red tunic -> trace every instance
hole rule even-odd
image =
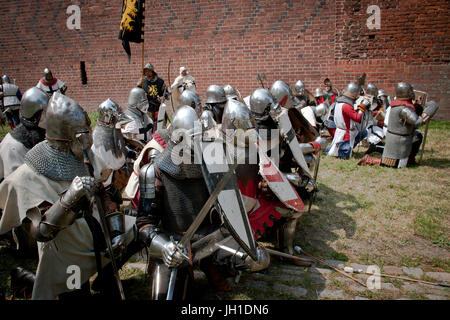
[[[350,104],[344,103],[342,107],[342,114],[347,128],[350,128],[350,120],[352,120],[359,123],[361,120],[363,115],[362,113],[358,113]],[[348,130],[347,129],[344,137],[344,141],[350,141],[350,131]]]

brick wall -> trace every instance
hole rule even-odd
[[[449,87],[450,35],[450,3],[446,0],[439,1],[319,0],[211,0],[147,0],[145,35],[145,62],[151,62],[161,77],[167,81],[169,58],[173,59],[170,76],[172,82],[177,75],[179,66],[186,66],[196,79],[199,92],[203,98],[207,86],[211,84],[232,84],[245,96],[258,87],[257,73],[265,73],[268,85],[279,78],[293,85],[299,78],[312,90],[321,85],[326,76],[340,89],[363,72],[367,72],[367,80],[393,94],[395,84],[402,80],[410,81],[416,89],[425,91],[442,106],[436,118],[450,120]],[[0,49],[0,72],[9,74],[23,90],[36,84],[46,65],[69,86],[68,94],[89,110],[94,110],[99,103],[109,97],[125,106],[128,92],[139,79],[141,64],[141,45],[132,43],[132,58],[130,64],[118,38],[118,34],[122,1],[28,0],[11,1],[1,0]],[[67,15],[66,10],[71,3],[81,6],[81,30],[69,30],[66,25]],[[365,23],[370,15],[366,11],[370,5],[378,5],[381,10],[381,29],[370,30]],[[81,85],[80,61],[85,61],[88,80],[88,85]]]

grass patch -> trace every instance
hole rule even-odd
[[[444,260],[440,258],[436,257],[434,258],[432,258],[431,262],[433,267],[441,268],[442,269],[446,272],[450,272],[450,261],[448,260]]]
[[[349,258],[344,254],[336,251],[332,251],[327,254],[327,257],[334,260],[347,261],[349,261]]]
[[[443,248],[450,248],[450,241],[449,234],[450,230],[449,226],[445,223],[448,218],[441,208],[432,208],[425,211],[419,213],[414,220],[414,233],[427,239],[431,241],[436,245]]]

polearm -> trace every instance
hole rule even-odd
[[[173,60],[172,59],[172,58],[169,59],[168,68],[168,80],[169,86],[171,85],[170,76],[170,67]],[[173,103],[172,92],[170,95],[171,103],[172,111],[173,109],[173,114],[175,114],[175,111]]]
[[[125,297],[121,281],[119,275],[117,266],[115,258],[113,254],[111,240],[108,226],[106,222],[105,214],[103,206],[100,198],[96,192],[94,198],[98,211],[102,225],[105,240],[111,261],[113,272],[120,294],[121,300],[125,300]],[[84,133],[77,133],[76,137],[82,146],[84,162],[88,169],[91,176],[94,177],[94,169],[91,161],[89,158],[88,151],[86,145],[86,140],[85,136],[89,135],[89,131]]]
[[[220,180],[215,189],[206,202],[200,211],[191,225],[183,236],[181,240],[177,243],[177,247],[180,253],[185,248],[201,224],[220,193],[230,180],[235,174],[234,172],[238,164],[237,162],[231,166],[229,170],[224,177]],[[167,295],[167,300],[172,300],[175,284],[177,273],[178,268],[172,268],[171,273]]]
[[[319,262],[335,271],[352,280],[356,282],[364,287],[368,287],[362,281],[353,277],[349,275],[343,271],[334,267],[322,260],[313,256],[310,254],[305,252],[301,247],[297,246],[295,246],[294,249],[297,253],[302,254],[304,254],[309,257]]]
[[[429,119],[426,124],[425,130],[424,137],[422,145],[420,159],[419,158],[419,163],[423,162],[422,161],[424,150],[426,142],[427,135],[429,127],[429,123],[431,119]]]
[[[265,86],[262,80],[263,76],[262,78],[261,74],[258,73],[257,75],[257,79],[258,79],[263,89],[264,88],[265,90]]]
[[[320,164],[321,156],[322,152],[320,151],[318,154],[318,158],[316,162],[316,165],[314,169],[314,185],[315,183],[313,194],[310,200],[308,207],[308,213],[310,212],[312,205],[313,201],[314,202],[317,191],[316,192],[317,182],[318,171]]]

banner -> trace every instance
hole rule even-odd
[[[130,61],[131,56],[131,52],[129,42],[142,43],[144,40],[144,25],[145,17],[144,13],[145,9],[145,0],[123,0],[122,8],[122,12],[120,26],[119,38],[122,42],[123,47],[128,56]]]

